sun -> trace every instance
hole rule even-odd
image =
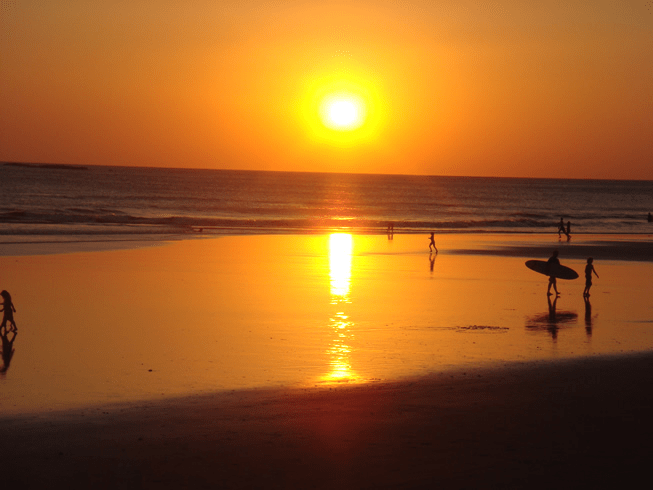
[[[327,109],[328,122],[333,126],[341,128],[346,128],[352,126],[359,118],[358,108],[356,106],[351,100],[337,100],[330,104]]]
[[[377,141],[386,123],[388,114],[387,104],[380,87],[374,77],[339,72],[308,78],[300,95],[297,114],[305,127],[308,140],[324,148],[336,148],[354,152],[355,148],[365,148]]]
[[[324,126],[332,130],[341,131],[351,131],[359,128],[365,122],[366,110],[364,100],[360,97],[354,94],[348,93],[332,93],[324,97],[320,106],[320,118]]]

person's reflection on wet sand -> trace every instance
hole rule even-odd
[[[546,330],[551,336],[554,343],[557,339],[558,333],[561,326],[575,322],[578,316],[577,313],[569,311],[557,311],[557,305],[558,297],[547,296],[548,306],[548,312],[544,314],[536,315],[532,317],[527,321],[526,328],[536,331],[539,330]]]
[[[552,301],[551,296],[547,296],[548,302],[549,314],[548,312],[549,330],[554,340],[557,339],[557,334],[558,330],[557,325],[556,311],[556,307],[558,296]]]
[[[0,336],[2,344],[2,349],[1,356],[2,354],[3,365],[0,369],[0,374],[5,374],[8,369],[15,350],[13,347],[14,342],[17,334],[17,330],[9,330],[4,326],[0,331]],[[8,337],[11,335],[11,338]]]
[[[592,334],[592,309],[590,301],[588,296],[584,296],[585,308],[585,328],[589,338]]]
[[[430,253],[429,256],[429,266],[431,274],[433,274],[435,261],[437,254]]]

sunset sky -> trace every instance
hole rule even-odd
[[[0,161],[143,166],[450,175],[643,179],[653,179],[653,0],[496,1],[490,0],[395,1],[387,0],[318,1],[208,0],[1,0],[0,5]]]

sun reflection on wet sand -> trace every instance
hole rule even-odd
[[[337,233],[329,235],[329,257],[330,301],[336,310],[330,318],[331,342],[327,351],[329,361],[330,371],[319,380],[324,383],[333,382],[350,382],[356,379],[352,370],[350,357],[352,350],[351,345],[354,324],[344,310],[351,302],[350,292],[351,288],[351,281],[353,238],[351,234]]]
[[[331,304],[350,303],[349,295],[350,291],[353,242],[352,234],[336,233],[329,236],[329,274],[331,287],[330,291],[331,297]]]

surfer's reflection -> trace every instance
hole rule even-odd
[[[5,327],[0,328],[0,336],[2,344],[2,354],[3,365],[0,369],[0,374],[4,374],[8,369],[15,350],[13,346],[17,333],[17,331],[12,329],[8,329]]]
[[[431,274],[433,273],[434,269],[435,260],[437,256],[437,254],[430,253],[429,256],[429,266]]]
[[[558,299],[557,295],[552,301],[552,296],[548,296],[548,313],[536,315],[528,319],[526,324],[526,328],[533,331],[544,330],[550,333],[553,341],[557,340],[558,332],[560,328],[570,324],[576,322],[578,316],[577,313],[569,311],[557,311],[557,303]]]

